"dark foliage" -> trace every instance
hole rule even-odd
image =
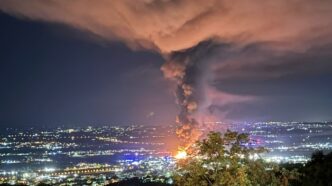
[[[311,160],[301,169],[300,168],[300,173],[302,173],[301,180],[301,184],[304,186],[313,186],[311,185],[320,186],[331,186],[332,184],[332,152],[329,153],[325,155],[320,151],[313,153]]]
[[[171,186],[168,184],[152,182],[146,182],[148,183],[142,182],[144,181],[138,178],[133,178],[131,179],[125,180],[115,183],[107,185],[110,186]]]

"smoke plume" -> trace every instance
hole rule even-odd
[[[241,100],[248,100],[246,98],[221,92],[217,95],[216,90],[212,91],[210,86],[206,86],[201,80],[207,66],[207,58],[220,55],[216,49],[215,43],[227,43],[232,45],[231,49],[233,54],[249,45],[257,43],[269,47],[271,53],[278,55],[284,55],[288,52],[295,52],[300,53],[312,48],[326,45],[332,42],[332,1],[292,0],[273,0],[255,1],[241,0],[235,1],[213,0],[102,0],[95,1],[87,0],[73,1],[61,0],[0,0],[0,11],[22,18],[65,24],[88,32],[109,40],[119,40],[126,43],[129,47],[136,49],[155,50],[165,57],[166,61],[161,69],[165,77],[174,81],[177,85],[176,92],[177,102],[180,107],[180,111],[177,120],[180,125],[177,131],[180,137],[187,141],[191,141],[201,134],[197,128],[199,124],[199,113],[204,109],[211,110],[207,104],[211,101],[203,95],[212,94],[219,99],[227,98]],[[227,62],[217,66],[221,75],[225,69],[234,69],[242,74],[247,58],[240,59],[235,57],[227,57]],[[233,76],[232,71],[227,71],[226,76]],[[258,63],[267,63],[265,59]],[[256,56],[249,59],[255,60]],[[225,99],[226,103],[231,102]]]
[[[200,92],[201,88],[201,79],[204,67],[206,64],[204,62],[207,57],[206,56],[213,50],[214,46],[213,41],[205,41],[192,48],[180,51],[174,52],[169,56],[165,64],[160,68],[163,72],[165,77],[172,80],[176,82],[177,86],[176,95],[177,103],[180,107],[180,112],[175,121],[179,124],[177,131],[177,135],[187,143],[193,142],[202,134],[198,129],[199,122],[195,115],[199,108],[200,103],[203,98],[202,92]]]

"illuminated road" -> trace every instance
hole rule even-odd
[[[102,168],[94,168],[80,169],[66,170],[56,171],[48,173],[44,172],[40,174],[52,176],[62,176],[71,175],[78,174],[76,175],[93,174],[108,173],[112,172],[116,172],[121,171],[121,169],[112,167],[106,167]]]

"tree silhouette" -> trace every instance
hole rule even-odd
[[[175,174],[174,178],[176,185],[183,186],[219,186],[223,185],[228,186],[241,185],[289,185],[289,179],[296,179],[298,175],[296,171],[289,171],[274,164],[265,163],[258,155],[267,151],[263,148],[252,148],[249,144],[249,138],[247,134],[240,134],[228,130],[224,135],[218,132],[212,132],[208,134],[206,139],[200,141],[195,144],[189,157],[178,161],[178,168]]]
[[[332,151],[328,154],[324,155],[322,151],[318,151],[318,152],[313,153],[311,160],[309,161],[301,171],[302,175],[301,177],[302,185],[307,186],[315,185],[316,186],[328,186],[332,185]]]

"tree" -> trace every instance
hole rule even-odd
[[[169,184],[158,182],[144,182],[144,180],[136,177],[133,178],[132,178],[125,180],[119,181],[121,182],[113,183],[112,183],[107,186],[170,186]]]
[[[174,178],[176,185],[187,186],[219,186],[223,185],[228,186],[263,185],[288,185],[288,179],[295,179],[297,175],[296,171],[290,171],[280,168],[274,164],[267,164],[260,158],[259,154],[267,151],[263,148],[254,148],[250,147],[250,142],[248,134],[240,134],[228,130],[224,135],[218,132],[212,132],[208,134],[206,139],[197,142],[193,147],[192,151],[187,158],[177,161],[178,168],[175,174]]]
[[[312,185],[321,186],[332,185],[332,152],[329,153],[325,155],[322,151],[320,151],[313,153],[313,154],[310,161],[306,164],[304,168],[300,169],[302,174],[301,179],[302,185],[307,186]]]

